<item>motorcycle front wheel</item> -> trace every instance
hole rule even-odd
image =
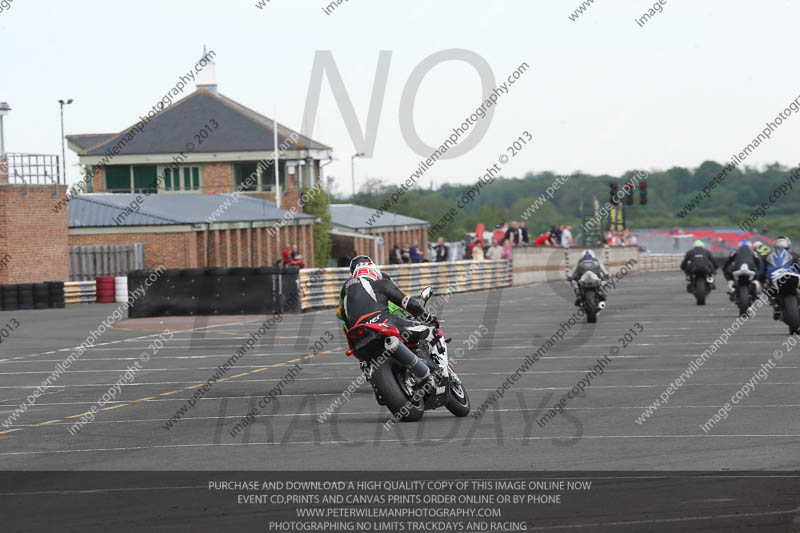
[[[793,293],[788,295],[784,296],[782,304],[783,306],[782,312],[784,321],[789,327],[790,334],[792,334],[800,332],[800,307],[798,307],[798,302],[797,298]]]
[[[449,391],[450,395],[445,405],[445,406],[451,413],[457,417],[463,417],[468,415],[471,407],[468,395],[462,384],[458,378],[451,370],[450,389]]]
[[[406,378],[407,370],[392,364],[391,360],[386,359],[376,367],[372,374],[372,379],[386,407],[390,410],[397,420],[404,422],[414,422],[420,420],[424,413],[424,400],[420,399],[415,402],[404,383]]]

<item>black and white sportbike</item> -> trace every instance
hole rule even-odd
[[[388,323],[363,323],[352,327],[345,333],[350,347],[346,354],[355,356],[360,362],[361,368],[374,390],[377,402],[390,410],[397,420],[409,422],[418,421],[423,415],[425,410],[435,409],[444,406],[457,417],[465,417],[470,411],[470,402],[467,393],[449,361],[447,345],[453,339],[445,339],[439,323],[432,324],[433,337],[430,341],[420,340],[428,343],[427,350],[416,350],[416,345],[405,343],[398,328]],[[409,363],[415,361],[418,356],[415,351],[419,352],[431,371],[428,378],[419,381],[412,375]],[[432,288],[428,287],[422,291],[420,298],[425,306],[433,294]]]
[[[748,308],[754,303],[760,292],[760,284],[757,279],[757,273],[749,267],[748,263],[744,263],[735,271],[731,273],[733,279],[730,292],[730,300],[739,307],[740,316],[745,316]]]
[[[573,286],[577,299],[575,303],[584,309],[588,323],[595,323],[597,320],[597,314],[605,308],[606,304],[605,293],[603,289],[603,281],[594,271],[587,271],[582,274],[580,278],[574,281]]]
[[[770,276],[775,292],[775,297],[779,310],[779,316],[775,316],[789,326],[789,334],[800,333],[800,293],[798,290],[800,287],[800,275],[792,269],[784,267],[773,271]]]

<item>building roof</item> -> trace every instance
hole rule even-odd
[[[300,213],[292,214],[286,210],[277,208],[274,203],[241,194],[235,203],[231,194],[157,194],[146,196],[134,194],[90,193],[76,196],[68,201],[68,228],[195,224],[286,220],[302,220],[313,219],[311,215]],[[131,212],[115,223],[115,219],[133,205],[140,207],[137,211]],[[137,197],[142,198],[141,202],[137,203]]]
[[[155,115],[137,130],[138,121],[118,134],[98,134],[67,135],[69,142],[79,148],[79,156],[100,156],[117,146],[116,155],[173,154],[187,152],[202,153],[255,152],[274,151],[273,121],[266,117],[220,94],[213,93],[206,89],[198,89]],[[278,145],[280,151],[313,150],[331,150],[331,148],[300,134],[278,123]],[[206,135],[200,143],[200,133],[207,125]],[[296,142],[291,140],[291,136],[296,133]]]
[[[67,136],[68,139],[82,150],[84,150],[88,148],[118,135],[115,133],[104,133],[102,134],[80,134]]]
[[[429,226],[428,222],[424,220],[397,214],[385,212],[378,217],[376,209],[354,204],[330,204],[329,209],[334,225],[354,229],[371,229],[383,227],[393,227],[411,225],[420,225]],[[376,220],[372,225],[367,224],[370,219]]]

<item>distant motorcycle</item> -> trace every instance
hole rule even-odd
[[[771,274],[771,279],[777,290],[776,298],[780,308],[780,318],[784,323],[788,325],[790,334],[800,333],[800,300],[798,290],[800,286],[800,274],[788,268],[779,268]]]
[[[576,294],[577,302],[584,310],[588,323],[596,323],[598,312],[604,310],[606,305],[605,299],[602,295],[602,280],[597,274],[591,271],[585,271],[579,279],[574,281],[573,288]],[[569,276],[568,281],[573,281]]]
[[[457,417],[466,416],[470,410],[470,401],[461,381],[449,363],[447,345],[451,339],[445,339],[437,322],[435,329],[434,339],[429,342],[425,360],[431,370],[431,377],[419,384],[411,374],[409,368],[399,363],[397,357],[407,360],[415,359],[414,346],[403,342],[400,332],[395,326],[387,323],[362,323],[349,329],[346,334],[350,349],[345,353],[349,356],[354,354],[360,362],[361,368],[373,388],[378,403],[387,407],[399,421],[412,422],[420,420],[425,411],[444,406]],[[419,298],[426,304],[434,292],[427,286]]]
[[[760,291],[760,284],[756,278],[757,274],[755,271],[751,270],[748,264],[744,263],[735,271],[731,273],[733,277],[733,290],[730,295],[731,301],[738,306],[740,315],[745,316],[748,308],[753,304]]]
[[[714,281],[714,275],[701,271],[695,271],[687,275],[687,292],[694,294],[697,305],[705,305],[705,301],[708,294],[715,288]]]

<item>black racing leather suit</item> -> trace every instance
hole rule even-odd
[[[742,265],[747,264],[752,271],[758,274],[760,271],[760,260],[756,253],[752,251],[750,247],[742,245],[730,255],[724,264],[722,268],[726,280],[733,281],[733,272],[739,269]]]
[[[585,272],[590,271],[597,275],[602,280],[598,288],[597,294],[601,301],[606,299],[605,288],[605,279],[611,276],[608,271],[597,258],[590,258],[581,258],[573,272],[571,278],[576,285]]]
[[[392,313],[390,309],[390,302],[417,317],[424,313],[424,307],[417,301],[401,291],[389,276],[382,272],[381,279],[374,281],[365,277],[351,278],[344,283],[340,295],[340,305],[337,315],[349,329],[360,323],[374,323],[385,322],[396,326],[407,343],[416,344],[425,344],[418,341],[432,339],[431,327],[420,322],[405,319]]]
[[[718,266],[710,251],[702,247],[697,246],[686,252],[680,267],[685,273],[691,275],[698,271],[703,272],[706,276],[716,272]]]

